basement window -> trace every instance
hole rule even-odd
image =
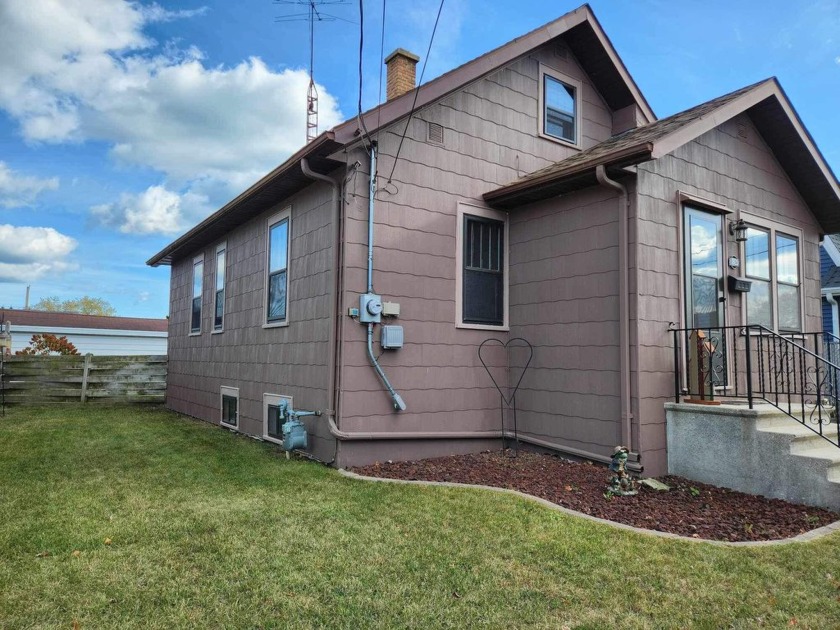
[[[238,427],[238,416],[239,388],[221,386],[221,424],[230,427],[234,428]]]
[[[545,66],[540,66],[540,134],[544,137],[577,146],[579,145],[579,132],[581,83],[552,69]]]
[[[285,420],[280,418],[280,409],[281,401],[287,401],[289,408],[292,408],[293,397],[267,393],[263,395],[264,418],[263,425],[263,438],[268,441],[282,443],[283,438],[282,431],[282,426]]]

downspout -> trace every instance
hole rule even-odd
[[[341,211],[341,186],[339,182],[328,176],[313,171],[310,167],[307,158],[302,158],[300,164],[303,174],[311,179],[325,182],[332,187],[332,199],[334,207],[331,231],[331,242],[334,249],[333,272],[333,281],[331,289],[331,300],[332,306],[328,361],[328,407],[326,414],[331,424],[335,423],[337,405],[336,394],[337,356],[337,331],[340,324],[339,312],[340,308],[340,289],[339,285],[340,251],[338,233]]]
[[[632,453],[632,426],[630,356],[629,278],[629,212],[630,200],[626,187],[618,182],[609,178],[603,165],[598,165],[595,172],[598,183],[602,186],[616,190],[620,192],[619,211],[619,320],[621,424],[621,438],[623,443]]]
[[[331,186],[333,191],[334,213],[331,232],[331,236],[336,252],[334,263],[334,282],[331,290],[333,309],[330,336],[328,393],[330,409],[326,413],[330,435],[341,441],[465,439],[493,439],[518,437],[523,442],[606,464],[611,463],[611,458],[601,455],[521,434],[514,436],[512,432],[499,430],[450,432],[445,431],[431,432],[381,432],[343,431],[338,427],[336,410],[338,393],[336,387],[337,375],[338,329],[341,324],[340,311],[340,259],[338,226],[341,216],[341,184],[333,178],[316,172],[311,169],[306,158],[302,158],[300,164],[303,174],[311,179],[325,182]],[[368,279],[368,291],[372,293],[373,194],[375,190],[375,177],[372,177],[369,214],[368,249],[369,272]],[[634,462],[628,462],[627,466],[630,471],[641,472],[643,467]],[[370,171],[375,174],[375,154],[372,147],[373,167]],[[372,355],[372,345],[369,336],[368,357]]]
[[[832,332],[835,337],[840,337],[840,321],[838,321],[838,303],[833,293],[828,292],[824,294],[828,303],[831,305],[832,319]]]
[[[377,144],[373,141],[370,146],[370,171],[369,194],[368,229],[367,287],[367,294],[373,294],[373,254],[374,232],[374,215],[376,184]],[[401,396],[394,389],[379,363],[373,352],[373,342],[374,322],[367,322],[367,354],[371,364],[392,398],[394,409],[398,411],[403,411],[407,408]]]

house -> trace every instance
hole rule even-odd
[[[338,466],[493,449],[513,430],[513,408],[504,409],[482,358],[506,394],[523,376],[515,396],[517,438],[533,445],[605,463],[618,443],[631,448],[631,466],[655,475],[667,471],[666,404],[675,397],[675,336],[669,329],[762,323],[772,332],[820,330],[819,244],[823,234],[840,231],[840,186],[776,80],[769,79],[658,121],[588,5],[583,6],[414,90],[415,56],[399,49],[388,58],[388,102],[326,132],[148,261],[150,265],[172,265],[168,405],[173,409],[262,439],[281,442],[282,404],[322,414],[303,418],[310,455]],[[533,345],[533,359],[523,375],[527,357],[519,337]],[[480,358],[479,347],[489,337],[501,341]],[[677,398],[686,377],[677,373]],[[730,289],[732,274],[742,282]]]
[[[12,354],[29,346],[32,336],[38,334],[52,334],[60,337],[65,335],[81,354],[108,355],[166,355],[167,349],[168,321],[163,319],[117,317],[18,309],[0,309],[0,324],[10,323]]]
[[[838,304],[835,297],[840,297],[840,234],[827,235],[822,243],[820,250],[820,272],[821,276],[823,332],[828,333],[840,340],[840,316],[838,316]]]

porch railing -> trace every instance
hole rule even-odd
[[[671,328],[674,346],[674,401],[718,404],[722,401],[747,404],[751,410],[756,403],[768,403],[833,444],[840,447],[840,426],[837,421],[837,412],[840,407],[840,339],[830,333],[777,333],[760,325],[699,328]]]

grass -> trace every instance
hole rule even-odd
[[[609,628],[840,627],[840,537],[835,535],[816,542],[764,548],[725,548],[637,535],[554,512],[519,498],[466,489],[412,487],[348,480],[315,463],[287,459],[274,448],[162,410],[126,407],[13,408],[0,422],[0,627],[7,628],[149,628],[208,627],[267,628],[455,628],[476,627]]]

